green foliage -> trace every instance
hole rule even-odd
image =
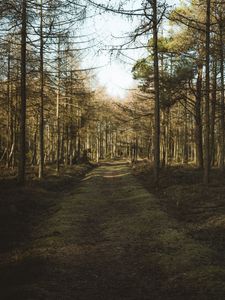
[[[171,57],[165,56],[161,58],[163,59],[163,65],[160,71],[160,97],[161,109],[165,109],[176,103],[182,93],[183,89],[187,82],[193,78],[194,74],[194,70],[193,65],[191,61],[185,58],[181,57],[177,57],[173,58],[173,62],[171,66]],[[149,88],[153,83],[153,70],[152,63],[153,65],[152,57],[148,56],[147,58],[137,61],[133,68],[133,73],[134,79],[141,81],[139,87],[143,92],[149,92]],[[165,49],[169,44],[167,39],[161,39],[161,49]]]
[[[153,68],[151,64],[150,66],[151,60],[150,62],[149,58],[145,58],[137,61],[135,65],[133,66],[132,70],[133,74],[133,78],[139,80],[137,79],[141,79],[145,80],[149,75],[149,74],[153,72]]]
[[[164,37],[162,36],[158,38],[158,49],[159,53],[165,53],[169,51],[169,45],[171,41],[172,37]],[[151,38],[148,43],[148,45],[150,48],[150,50],[153,46],[153,38]]]

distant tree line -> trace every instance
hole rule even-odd
[[[21,183],[25,182],[26,165],[38,166],[37,176],[42,179],[46,164],[54,164],[58,174],[62,164],[67,165],[89,158],[97,161],[105,158],[126,157],[135,162],[139,158],[147,158],[154,161],[155,179],[158,184],[160,168],[173,163],[184,164],[191,163],[204,170],[204,183],[209,183],[211,167],[218,167],[224,170],[225,140],[224,89],[224,51],[225,3],[218,1],[200,0],[172,9],[165,3],[154,0],[140,1],[140,8],[125,9],[127,1],[115,7],[111,2],[105,3],[89,0],[83,2],[52,0],[23,0],[19,1],[8,0],[1,1],[0,10],[1,31],[0,42],[1,69],[0,80],[0,164],[7,168],[18,168],[18,178]],[[93,71],[81,68],[79,26],[85,19],[88,6],[92,7],[93,11],[117,14],[130,18],[137,18],[141,25],[129,35],[130,41],[121,45],[120,50],[129,49],[140,38],[146,38],[146,56],[139,59],[133,66],[133,75],[138,83],[138,89],[128,95],[127,100],[114,103],[101,88],[94,86]],[[174,26],[175,30],[165,34],[160,30],[169,22]]]

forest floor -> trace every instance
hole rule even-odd
[[[187,198],[193,204],[194,190],[183,190],[168,184],[162,187],[161,194],[145,182],[151,180],[151,172],[140,164],[134,170],[127,162],[114,163],[105,163],[98,167],[89,171],[79,184],[78,182],[77,172],[71,171],[69,178],[49,180],[31,184],[23,189],[18,187],[10,188],[12,184],[5,182],[1,185],[0,207],[0,299],[29,300],[43,299],[76,300],[176,300],[189,300],[193,299],[216,300],[224,299],[225,291],[225,268],[224,239],[219,229],[224,227],[225,214],[222,199],[225,195],[220,193],[216,201],[197,202],[193,211],[194,216],[186,214]],[[178,196],[173,198],[173,193],[182,193],[178,201]],[[208,215],[201,216],[202,206]],[[207,192],[202,188],[203,199]],[[169,194],[171,188],[174,192]]]

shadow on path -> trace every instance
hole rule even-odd
[[[129,166],[126,161],[105,163],[88,173],[81,183],[73,192],[61,199],[61,208],[34,229],[31,243],[12,256],[1,265],[1,299],[36,299],[114,300],[177,299],[181,300],[200,299],[224,299],[225,289],[225,271],[214,260],[214,252],[205,245],[202,245],[191,239],[175,221],[170,219],[166,213],[162,211],[156,199],[144,189],[136,179],[131,175]]]

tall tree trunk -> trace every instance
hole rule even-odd
[[[189,159],[188,150],[188,123],[187,106],[187,99],[185,99],[184,110],[184,126],[183,131],[184,129],[183,144],[183,163],[186,164],[187,164]]]
[[[44,71],[43,66],[44,62],[43,60],[44,52],[43,54],[44,49],[43,38],[43,0],[41,0],[40,3],[40,85],[41,83],[40,92],[40,114],[39,133],[39,179],[43,178],[44,166]]]
[[[153,43],[154,65],[154,81],[155,103],[155,107],[154,112],[155,122],[154,143],[154,168],[155,184],[158,185],[159,181],[160,159],[160,110],[159,89],[159,76],[158,55],[158,27],[157,6],[157,0],[154,0],[152,4],[153,12]]]
[[[107,159],[108,151],[108,123],[106,119],[105,124],[105,155]]]
[[[26,91],[26,79],[27,75],[26,64],[26,58],[27,51],[26,47],[27,35],[27,2],[26,0],[22,0],[22,17],[21,40],[21,95],[20,118],[20,139],[19,156],[18,179],[18,180],[20,184],[24,184],[25,182],[26,176],[25,171],[26,173],[26,96],[27,98]]]
[[[196,94],[195,113],[195,137],[196,149],[197,163],[198,167],[202,169],[203,167],[203,151],[202,132],[202,118],[201,113],[202,93],[202,78],[203,66],[201,62],[199,65],[198,63],[198,71],[196,87]]]
[[[223,36],[224,32],[223,27],[223,21],[221,21],[220,24],[219,28],[220,34],[220,68],[221,82],[220,80],[221,86],[221,142],[221,148],[220,163],[220,167],[222,171],[224,170],[224,166],[225,150],[225,127],[224,104],[225,106],[224,99],[225,101],[224,96],[224,45]]]
[[[10,48],[10,44],[9,46],[8,60],[7,81],[7,103],[8,107],[7,118],[7,166],[9,169],[10,165],[10,156],[12,141],[12,133],[13,129],[11,125],[12,125],[11,118],[12,120],[12,102],[10,90],[11,76],[11,69],[10,71],[11,63],[11,59]]]
[[[211,0],[207,0],[206,5],[207,3],[206,12],[206,39],[205,52],[206,58],[205,56],[206,62],[206,72],[205,93],[205,132],[204,137],[205,142],[204,147],[204,184],[208,184],[209,182],[210,168],[210,113],[209,109],[210,97],[210,8]]]
[[[57,174],[59,174],[60,164],[60,125],[59,110],[59,106],[60,92],[59,87],[58,85],[57,95],[56,112],[56,119],[57,135],[57,140],[56,145],[57,149],[56,160],[56,170]]]
[[[217,58],[214,59],[213,68],[213,81],[212,85],[211,102],[211,125],[210,129],[211,135],[211,151],[210,155],[211,159],[211,166],[214,166],[215,160],[215,116],[216,110],[217,92]]]
[[[58,71],[57,69],[58,75],[57,91],[56,108],[56,118],[57,136],[57,140],[56,144],[57,149],[56,162],[56,170],[57,174],[59,174],[60,164],[60,116],[59,112],[60,102],[60,41],[60,37],[59,35],[58,46],[58,67],[57,65]]]

